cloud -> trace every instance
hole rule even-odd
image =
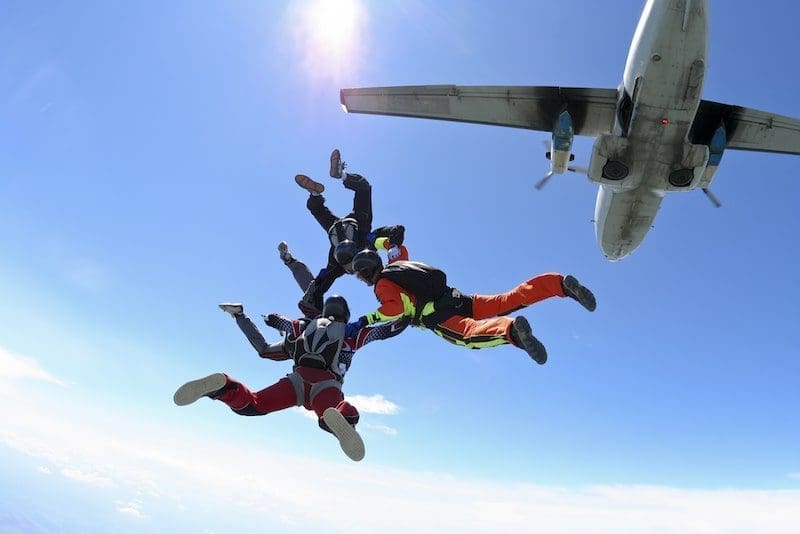
[[[142,519],[146,516],[140,510],[142,503],[138,501],[124,502],[117,501],[117,510],[121,513],[134,517],[138,519]]]
[[[369,429],[376,430],[390,436],[395,436],[399,433],[396,429],[385,425],[379,425],[366,423],[362,426]]]
[[[351,396],[347,396],[346,399],[357,408],[360,412],[387,415],[393,415],[399,412],[399,406],[383,397],[383,395],[377,394],[370,396],[357,395]]]
[[[50,475],[52,472],[48,467],[44,466],[38,466],[36,469],[37,472],[47,475]]]
[[[800,490],[696,489],[640,485],[607,485],[567,487],[466,477],[450,473],[388,468],[371,459],[369,442],[365,460],[357,464],[344,458],[335,440],[318,440],[318,456],[281,454],[262,440],[249,441],[237,433],[209,433],[198,418],[185,425],[157,418],[139,417],[111,405],[96,413],[83,404],[74,390],[43,391],[36,403],[22,402],[0,387],[0,444],[32,457],[46,459],[57,473],[86,485],[89,491],[75,491],[81,499],[105,500],[123,517],[174,522],[202,520],[210,525],[224,516],[236,515],[243,530],[278,531],[285,520],[299,531],[386,532],[473,532],[522,531],[615,533],[648,531],[671,532],[793,532],[800,521]],[[362,397],[375,412],[397,413],[397,406],[378,395]],[[341,514],[341,510],[351,509],[356,501],[359,513]]]
[[[95,472],[84,472],[74,468],[62,468],[60,472],[64,476],[70,479],[102,488],[115,486],[114,481]]]
[[[66,386],[63,381],[55,377],[40,367],[37,361],[32,358],[14,354],[0,347],[0,379],[4,378],[17,379],[27,379],[48,382],[62,386]]]

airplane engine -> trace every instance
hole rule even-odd
[[[608,134],[600,134],[594,143],[587,175],[593,181],[608,186],[611,190],[619,192],[632,189],[638,186],[641,178],[634,180],[624,180],[632,170],[633,161],[630,141],[626,138]]]
[[[686,142],[682,148],[682,156],[680,162],[680,167],[671,171],[667,177],[666,183],[663,184],[664,191],[686,191],[691,190],[699,186],[703,173],[706,171],[709,160],[709,146],[702,144],[694,144]]]
[[[565,110],[559,116],[555,124],[552,134],[552,150],[547,154],[551,162],[551,171],[555,174],[563,174],[568,171],[569,163],[573,158],[571,151],[574,136],[574,132],[571,115]]]
[[[713,180],[716,171],[720,163],[727,141],[725,128],[721,125],[714,133],[709,143],[709,154],[708,163],[698,186],[707,190]]]

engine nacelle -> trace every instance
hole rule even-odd
[[[708,163],[697,187],[708,188],[713,180],[716,171],[720,163],[727,141],[724,125],[721,125],[714,133],[709,144],[709,154]]]
[[[572,120],[570,114],[565,110],[559,116],[554,125],[552,134],[551,151],[548,156],[551,161],[551,171],[555,174],[562,174],[568,171],[569,162],[573,159],[571,151],[574,135],[574,130]]]
[[[631,180],[625,180],[632,169],[633,160],[630,142],[627,138],[609,134],[601,134],[595,141],[592,149],[592,153],[587,174],[590,180],[607,186],[616,191],[622,191],[632,189],[638,186],[638,181],[630,184]]]

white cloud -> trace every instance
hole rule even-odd
[[[32,358],[14,354],[0,347],[0,378],[21,379],[27,379],[47,382],[63,386],[66,384],[40,367],[37,361]]]
[[[36,468],[37,472],[47,475],[50,475],[52,472],[48,467],[44,466],[39,466]]]
[[[141,511],[142,503],[138,501],[124,502],[117,501],[117,510],[121,513],[140,519],[144,518],[145,516]]]
[[[393,415],[399,412],[399,406],[383,397],[383,395],[377,394],[370,396],[357,395],[351,396],[347,396],[345,399],[355,406],[360,412],[387,415]]]
[[[398,432],[395,428],[384,425],[373,424],[365,423],[364,427],[369,429],[376,430],[383,433],[387,435],[394,436],[398,434]]]
[[[99,487],[111,487],[115,486],[114,481],[107,477],[101,475],[95,472],[84,472],[75,468],[62,468],[60,472],[64,476],[73,480]]]
[[[564,487],[474,479],[449,474],[387,468],[371,461],[369,443],[365,460],[356,465],[341,455],[335,440],[319,440],[319,453],[332,455],[333,461],[277,453],[262,442],[248,442],[224,433],[214,434],[188,423],[185,427],[130,416],[115,410],[106,420],[68,399],[71,390],[46,391],[37,403],[24,403],[0,388],[0,444],[30,456],[47,460],[62,475],[96,488],[95,498],[107,498],[123,518],[154,518],[157,510],[168,510],[176,523],[183,517],[220,517],[230,513],[248,519],[251,530],[279,529],[282,520],[303,531],[382,532],[466,532],[528,531],[609,533],[653,531],[666,532],[793,532],[800,521],[800,490],[689,489],[635,485]],[[386,410],[389,402],[378,395],[365,398]],[[356,505],[358,513],[341,514]],[[126,423],[114,426],[123,417]]]

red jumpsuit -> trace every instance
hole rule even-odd
[[[392,337],[400,333],[410,323],[407,319],[386,324],[364,327],[351,323],[346,330],[346,337],[340,350],[336,372],[332,370],[296,365],[291,373],[274,384],[254,393],[242,383],[226,375],[227,381],[226,385],[211,397],[226,404],[236,413],[247,416],[263,415],[295,406],[302,406],[316,413],[320,427],[329,432],[321,416],[328,407],[335,407],[351,425],[358,423],[359,415],[357,409],[345,400],[341,389],[344,375],[348,370],[355,352],[369,342]],[[293,320],[271,313],[266,319],[268,325],[288,333],[290,340],[298,337],[308,323],[308,319]],[[277,360],[292,359],[286,352],[279,353],[261,353],[262,357]]]

